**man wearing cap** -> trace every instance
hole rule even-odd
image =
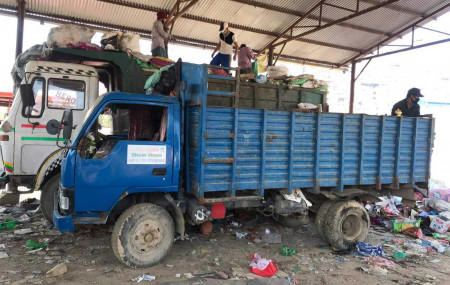
[[[396,115],[401,113],[402,116],[411,117],[419,117],[420,115],[420,107],[418,104],[420,97],[424,97],[418,88],[411,88],[408,92],[406,98],[398,102],[393,106],[391,114],[392,116],[396,116]]]
[[[235,47],[235,52],[232,60],[236,60],[237,55],[239,48],[235,34],[228,29],[228,23],[222,22],[220,26],[219,42],[212,55],[213,58],[210,64],[213,65],[228,67],[230,66],[231,58],[232,53],[233,55],[233,43]],[[218,50],[219,52],[216,56],[215,54]]]
[[[161,11],[157,13],[157,19],[154,23],[152,29],[152,46],[151,48],[152,56],[158,56],[166,58],[168,57],[165,41],[169,40],[173,37],[172,36],[164,30],[164,23],[168,18],[168,14],[165,12]]]

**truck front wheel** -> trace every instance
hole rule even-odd
[[[333,203],[326,216],[326,222],[324,226],[324,233],[327,240],[332,247],[341,250],[350,250],[358,241],[364,241],[368,234],[370,225],[370,221],[369,216],[365,208],[359,203],[355,201],[342,201]]]
[[[174,223],[169,213],[164,209],[156,205],[148,203],[133,205],[123,213],[115,223],[112,235],[112,248],[114,253],[118,260],[132,268],[141,268],[153,266],[161,261],[169,251],[172,245],[174,238]]]
[[[61,176],[60,174],[56,174],[47,181],[41,189],[40,202],[41,211],[45,219],[51,223],[53,223],[54,198],[54,194],[58,189]]]

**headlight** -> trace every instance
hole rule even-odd
[[[7,121],[6,120],[0,125],[0,129],[1,128],[3,132],[11,132],[12,130],[11,124]]]
[[[59,203],[60,208],[64,210],[68,210],[69,208],[69,198],[61,195],[63,194],[60,192]]]

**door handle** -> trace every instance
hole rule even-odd
[[[165,168],[154,168],[152,171],[152,175],[155,176],[166,176],[167,174],[167,169]]]

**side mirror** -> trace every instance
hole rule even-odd
[[[73,116],[72,109],[65,109],[64,111],[63,118],[61,124],[63,127],[63,138],[67,140],[69,140],[71,137],[73,126]]]
[[[61,128],[61,123],[54,119],[51,120],[50,119],[46,125],[47,134],[48,132],[50,135],[54,135],[58,134],[58,133]]]
[[[21,84],[20,87],[20,92],[22,101],[24,105],[24,107],[33,107],[35,104],[35,100],[33,92],[32,85],[30,84]]]

